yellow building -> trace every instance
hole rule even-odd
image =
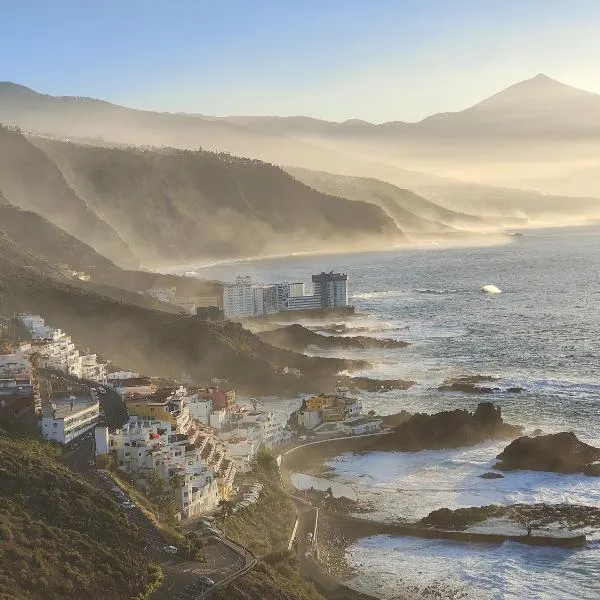
[[[320,394],[322,395],[311,397],[307,402],[307,406],[308,410],[313,411],[321,411],[327,408],[333,407],[336,401],[336,397],[332,395]]]
[[[186,433],[190,423],[189,406],[180,401],[164,400],[151,400],[147,399],[134,399],[126,401],[126,407],[130,416],[135,416],[149,418],[159,421],[164,421],[170,423],[177,433]]]

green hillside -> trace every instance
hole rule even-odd
[[[17,432],[0,427],[0,598],[24,600],[69,600],[94,599],[129,600],[142,591],[149,580],[148,565],[143,539],[112,498],[66,468],[62,463],[60,450]]]

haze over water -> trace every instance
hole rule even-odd
[[[549,432],[572,430],[585,442],[600,446],[599,414],[600,380],[598,376],[600,317],[600,227],[530,231],[506,245],[481,248],[411,250],[326,256],[300,256],[215,266],[197,271],[199,276],[231,280],[238,274],[250,274],[255,281],[310,281],[310,275],[325,269],[348,273],[350,291],[360,316],[345,322],[356,334],[396,337],[413,343],[407,349],[330,354],[368,358],[374,366],[367,374],[375,377],[412,379],[418,384],[407,392],[362,395],[364,407],[385,414],[402,410],[432,412],[459,407],[474,409],[478,401],[489,399],[502,406],[504,420]],[[600,598],[600,542],[594,542],[582,551],[528,548],[515,543],[493,548],[405,538],[376,537],[360,541],[348,550],[349,561],[362,573],[356,584],[391,599],[402,585],[412,585],[414,597],[441,583],[441,598]],[[361,498],[375,503],[374,519],[419,518],[436,508],[524,502],[567,502],[600,506],[600,479],[582,476],[516,472],[500,480],[483,480],[477,476],[489,469],[504,443],[490,443],[453,451],[345,456],[331,462],[339,479],[354,486]],[[461,394],[436,391],[436,387],[448,377],[481,374],[499,376],[492,386],[525,388],[522,393]],[[492,283],[504,291],[498,295],[484,295],[479,289]]]

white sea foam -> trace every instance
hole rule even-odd
[[[476,548],[468,544],[386,536],[375,536],[360,540],[347,549],[346,558],[350,565],[360,570],[361,575],[349,583],[354,586],[389,600],[400,598],[427,599],[431,598],[481,600],[547,600],[551,598],[563,600],[596,600],[600,595],[600,581],[588,574],[595,571],[600,563],[600,547],[594,545],[577,551],[534,547],[509,542],[501,546],[478,544]]]

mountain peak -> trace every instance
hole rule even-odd
[[[529,79],[516,83],[473,106],[472,109],[493,109],[508,108],[533,104],[552,104],[563,103],[594,98],[598,99],[598,95],[567,85],[541,73]]]

